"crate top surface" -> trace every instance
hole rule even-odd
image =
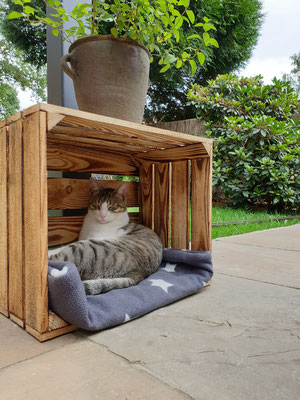
[[[53,105],[43,103],[39,103],[20,112],[0,123],[0,127],[10,124],[20,119],[26,118],[39,111],[46,112],[46,127],[48,144],[58,144],[72,146],[80,146],[109,153],[129,155],[138,160],[157,161],[161,162],[206,157],[211,154],[211,146],[213,142],[211,139],[191,135],[167,130],[159,128],[112,118],[86,112]]]

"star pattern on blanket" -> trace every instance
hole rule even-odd
[[[166,267],[161,268],[161,270],[163,270],[167,272],[175,272],[175,267],[176,269],[177,264],[168,263],[168,261],[165,266]]]
[[[127,314],[125,314],[125,317],[123,323],[125,323],[131,320],[130,316]]]
[[[174,285],[162,279],[149,279],[150,282],[152,282],[151,286],[154,286],[159,287],[167,293],[168,293],[168,288]]]

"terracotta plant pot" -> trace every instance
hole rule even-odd
[[[61,64],[63,71],[72,78],[77,102],[79,109],[90,112],[134,122],[141,123],[143,116],[147,90],[149,85],[149,52],[145,47],[130,39],[117,39],[110,35],[105,35],[101,36],[92,36],[79,39],[70,46],[68,54],[62,57]],[[67,64],[70,63],[71,67]]]

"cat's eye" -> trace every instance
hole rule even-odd
[[[100,210],[101,206],[100,204],[91,204],[89,207],[90,209],[95,210]]]

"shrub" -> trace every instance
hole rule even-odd
[[[240,78],[230,75],[221,75],[214,80],[208,81],[208,86],[204,87],[193,85],[188,94],[189,101],[195,107],[197,117],[205,121],[208,128],[207,134],[214,139],[213,183],[214,187],[214,199],[219,200],[224,197],[231,201],[232,205],[241,207],[263,205],[272,210],[292,210],[299,209],[300,202],[299,161],[300,148],[299,144],[300,124],[299,120],[292,117],[299,105],[297,96],[288,83],[274,79],[271,85],[263,85],[261,76],[250,78]]]

